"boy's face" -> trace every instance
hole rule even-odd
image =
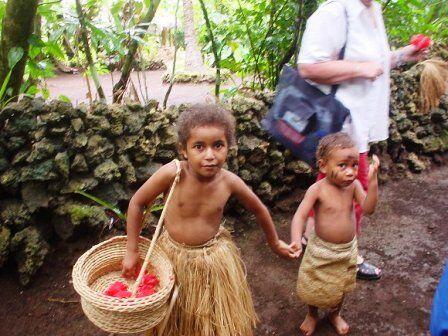
[[[333,184],[339,187],[346,187],[353,183],[358,174],[359,154],[356,147],[351,147],[353,148],[334,149],[330,152],[329,157],[325,160],[319,160],[319,170],[326,175],[328,181]]]
[[[208,178],[212,177],[219,172],[226,160],[228,152],[228,143],[225,135],[225,131],[222,127],[209,125],[211,126],[199,126],[190,130],[190,136],[187,141],[186,145],[182,148],[181,152],[188,162],[190,166],[197,175]]]

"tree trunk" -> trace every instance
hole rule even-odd
[[[120,102],[126,89],[127,84],[129,80],[130,74],[134,65],[134,57],[139,44],[134,38],[130,43],[129,49],[123,65],[122,72],[120,79],[117,83],[113,88],[113,102]],[[150,6],[146,14],[139,24],[142,25],[142,28],[147,30],[149,26],[148,24],[152,21],[158,7],[160,0],[152,0]],[[142,32],[137,35],[141,38],[143,37],[144,33]]]
[[[174,46],[175,48],[173,61],[172,70],[169,87],[165,95],[163,103],[163,109],[165,110],[167,105],[168,99],[174,84],[175,72],[177,59],[177,55],[179,47],[180,41],[176,40],[174,42]],[[178,26],[177,21],[179,5],[179,0],[177,0],[176,4],[175,15],[174,34],[177,38],[178,34]]]
[[[161,34],[161,43],[162,47],[164,47],[168,45],[169,33],[169,31],[167,27],[163,27]]]
[[[303,16],[303,8],[305,0],[298,0],[298,10],[297,14],[295,27],[293,41],[286,53],[281,60],[278,65],[276,70],[275,81],[275,85],[277,84],[280,73],[284,65],[288,63],[295,54],[298,48],[298,42],[300,34],[300,30],[302,26]]]
[[[201,54],[198,47],[197,36],[195,31],[194,20],[194,15],[193,4],[192,0],[183,0],[183,12],[184,32],[186,48],[185,53],[185,70],[190,71],[198,71],[200,72],[204,70],[204,66]]]
[[[281,71],[284,65],[289,62],[294,55],[294,63],[298,62],[297,61],[299,46],[306,25],[306,21],[317,8],[317,0],[298,0],[298,10],[294,34],[293,41],[290,47],[282,59],[279,63],[277,67],[275,81],[275,85],[277,84],[279,77]]]
[[[80,0],[76,0],[76,6],[78,18],[80,23],[81,33],[81,39],[84,46],[86,57],[90,71],[91,76],[93,80],[99,96],[100,100],[104,102],[106,101],[104,92],[101,86],[94,64],[89,45],[87,31],[84,14],[81,5]]]
[[[9,71],[8,58],[9,51],[13,48],[21,48],[23,51],[23,56],[13,69],[8,85],[12,90],[9,96],[17,100],[23,78],[26,63],[28,56],[29,43],[28,40],[34,28],[35,17],[39,0],[8,0],[5,11],[5,15],[2,24],[2,33],[0,45],[1,58],[0,67],[0,85],[3,83]]]
[[[214,57],[216,69],[215,88],[215,95],[218,100],[219,100],[219,95],[221,80],[221,56],[219,52],[218,53],[218,48],[213,32],[210,21],[208,15],[208,13],[203,0],[199,0],[203,14],[206,25],[207,31],[208,34],[212,44],[212,49]]]
[[[75,56],[75,52],[70,43],[69,39],[66,34],[66,32],[64,32],[62,36],[62,44],[68,58],[70,61]]]

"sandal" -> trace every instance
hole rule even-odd
[[[381,269],[375,266],[364,261],[362,263],[358,264],[357,265],[357,277],[358,279],[369,280],[377,280],[381,278],[382,274],[382,273]]]

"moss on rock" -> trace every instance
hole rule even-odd
[[[28,227],[15,234],[11,240],[11,249],[18,268],[19,275],[19,279],[22,285],[27,285],[30,281],[32,277],[41,266],[43,263],[45,258],[49,251],[49,246],[40,233],[35,227]]]

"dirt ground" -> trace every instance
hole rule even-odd
[[[448,228],[446,221],[448,206],[447,192],[448,188],[448,167],[442,167],[421,175],[416,175],[411,179],[390,182],[380,188],[380,203],[375,214],[364,222],[364,228],[360,241],[360,247],[366,259],[382,267],[384,272],[383,278],[376,282],[359,281],[356,291],[349,295],[343,313],[351,327],[351,335],[387,335],[400,336],[429,335],[428,331],[430,311],[433,294],[442,270],[442,266],[448,255]],[[16,275],[5,269],[0,274],[1,301],[0,308],[0,335],[19,336],[30,335],[37,336],[90,335],[103,336],[110,335],[99,330],[84,317],[77,296],[70,283],[71,268],[78,256],[96,241],[90,239],[56,246],[54,251],[29,287],[24,289],[17,286]],[[305,315],[307,309],[295,296],[295,284],[299,263],[278,258],[267,248],[261,230],[254,228],[235,238],[241,248],[260,321],[256,336],[276,335],[281,336],[297,335],[298,326]],[[287,240],[290,220],[302,193],[298,192],[282,202],[278,207],[289,211],[274,210],[276,221],[281,237]],[[316,330],[316,335],[336,335],[324,318]]]
[[[81,102],[88,102],[86,80],[81,74],[60,74],[56,77],[47,79],[47,85],[50,92],[50,98],[55,99],[62,95],[67,96],[75,106]],[[180,84],[176,83],[173,87],[168,100],[168,106],[173,105],[212,102],[216,101],[213,94],[214,84],[203,83],[199,84]],[[169,85],[162,82],[162,78],[166,71],[160,70],[155,71],[146,71],[140,73],[140,78],[141,88],[139,85],[139,81],[135,72],[131,73],[131,78],[135,86],[139,96],[142,100],[142,92],[146,93],[146,89],[144,84],[143,75],[146,77],[147,88],[147,92],[149,99],[155,99],[162,103]],[[100,76],[100,81],[106,96],[108,102],[112,102],[112,90],[113,84],[119,80],[120,76],[119,71],[114,73]],[[93,84],[91,83],[93,91],[94,89]]]

